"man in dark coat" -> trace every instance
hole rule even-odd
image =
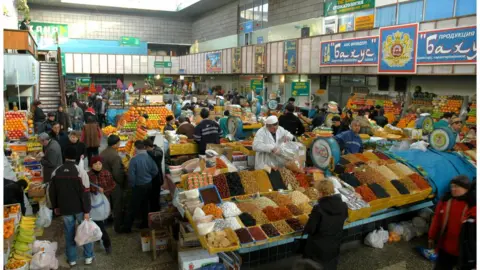
[[[64,110],[63,106],[59,106],[58,110],[56,113],[56,120],[60,125],[61,130],[67,132],[68,132],[68,128],[71,127],[71,123],[70,118],[68,114],[64,112]]]
[[[52,125],[52,129],[50,133],[49,134],[50,138],[51,138],[59,143],[60,146],[62,151],[62,157],[63,159],[63,154],[66,148],[66,146],[68,143],[68,137],[67,133],[62,130],[61,131],[61,127],[60,123],[56,122],[55,121]]]
[[[46,133],[41,133],[38,137],[38,141],[43,147],[43,151],[37,158],[41,163],[43,167],[43,179],[44,183],[50,182],[52,173],[55,169],[63,164],[61,147],[57,141],[50,138],[50,136]]]
[[[152,189],[150,203],[150,212],[156,212],[160,210],[160,203],[159,203],[161,187],[163,185],[164,181],[163,177],[162,168],[163,152],[161,148],[156,145],[149,139],[144,141],[148,155],[154,160],[156,164],[158,169],[158,173],[152,180]]]
[[[285,114],[280,116],[278,120],[279,120],[279,125],[292,134],[292,135],[297,136],[302,136],[305,131],[305,129],[300,119],[296,116],[293,113],[295,109],[294,105],[290,104],[286,104],[286,110]]]
[[[4,178],[4,205],[11,204],[19,203],[21,206],[22,215],[25,215],[26,210],[24,198],[24,191],[28,184],[25,180],[21,180],[15,181],[7,179]]]
[[[335,194],[333,183],[329,180],[317,181],[316,188],[319,192],[319,197],[318,204],[313,208],[308,221],[304,229],[304,234],[308,234],[307,242],[305,248],[304,257],[315,261],[321,264],[325,270],[336,269],[338,263],[344,223],[348,217],[348,207],[342,200],[340,195]]]

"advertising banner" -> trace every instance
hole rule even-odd
[[[31,22],[29,26],[30,27],[30,31],[36,42],[39,50],[56,50],[57,44],[62,44],[68,41],[68,24],[39,23],[41,22]]]
[[[416,73],[416,64],[418,29],[418,24],[406,24],[408,25],[393,26],[380,28],[380,41],[378,71],[378,73]]]
[[[284,57],[283,64],[284,62],[283,68],[283,72],[286,73],[296,73],[297,71],[297,41],[295,40],[286,40],[288,41],[284,41]]]
[[[470,64],[476,62],[476,26],[469,26],[471,27],[466,27],[446,29],[423,31],[418,33],[418,42],[417,65],[423,65],[448,64]]]
[[[356,17],[355,20],[355,24],[354,29],[355,31],[362,30],[366,30],[373,29],[374,27],[374,14],[370,14],[370,15]]]
[[[210,52],[206,54],[206,71],[209,72],[220,72],[222,71],[221,60],[221,52]]]
[[[291,87],[292,92],[292,96],[309,96],[310,92],[310,82],[292,82]]]
[[[140,39],[138,38],[132,37],[122,36],[120,42],[121,46],[131,46],[136,47],[140,46]]]
[[[258,74],[262,74],[266,72],[266,49],[265,45],[258,45],[256,46],[255,47],[255,56],[254,54],[255,60],[254,58],[255,64],[255,73]]]
[[[241,48],[233,48],[232,51],[232,73],[241,73]]]
[[[349,13],[361,10],[367,9],[371,9],[375,7],[375,0],[326,0],[324,6],[324,17],[340,14]]]
[[[251,90],[255,90],[257,92],[263,90],[263,79],[254,79],[250,80],[250,86]]]
[[[378,65],[378,37],[366,37],[364,38],[356,38],[343,40],[329,41],[321,42],[320,66],[361,66]]]

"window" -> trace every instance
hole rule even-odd
[[[457,0],[456,4],[456,8],[455,16],[463,16],[467,15],[476,14],[476,0]]]
[[[396,24],[402,24],[413,23],[422,21],[423,9],[423,1],[413,1],[411,2],[403,3],[399,4],[399,8],[398,23]]]
[[[449,18],[453,16],[454,3],[454,0],[426,0],[425,16],[425,20],[427,21],[432,20],[437,20],[447,18]]]
[[[338,22],[339,26],[339,31],[337,32],[342,32],[353,31],[354,29],[354,16],[352,12],[351,14],[343,15],[344,16],[339,16]]]
[[[398,6],[394,5],[393,6],[389,6],[378,8],[377,7],[376,14],[375,23],[375,27],[383,27],[388,26],[395,25],[396,19],[396,15],[397,7]]]

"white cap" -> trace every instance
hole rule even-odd
[[[265,123],[271,125],[269,124],[273,124],[278,123],[278,119],[277,117],[272,115],[273,116],[270,116],[267,118]]]

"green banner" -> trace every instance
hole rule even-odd
[[[30,31],[36,42],[39,50],[56,50],[57,45],[64,43],[68,40],[68,24],[39,23],[41,22],[31,22],[29,26],[30,27]],[[19,26],[21,23],[19,21]]]
[[[76,82],[77,86],[84,87],[89,87],[91,84],[91,78],[87,77],[83,77],[85,78],[76,78]]]
[[[154,63],[154,67],[157,68],[171,68],[172,66],[172,62],[170,61],[155,61]]]
[[[292,82],[291,87],[292,92],[292,96],[309,96],[310,94],[310,82]]]
[[[361,10],[367,9],[371,9],[375,8],[375,0],[326,0],[324,6],[324,16],[330,16],[340,14],[349,13]]]
[[[132,46],[136,47],[140,46],[140,40],[139,38],[123,36],[122,35],[120,43],[122,47],[123,46]]]
[[[173,78],[171,77],[164,77],[163,79],[163,83],[169,85],[171,85],[173,82]]]
[[[62,71],[62,75],[65,76],[66,74],[66,70],[65,57],[65,53],[62,52],[61,55]]]
[[[257,91],[259,91],[263,90],[263,79],[252,79],[250,82],[250,87],[251,89],[256,91],[258,95],[258,93]]]

